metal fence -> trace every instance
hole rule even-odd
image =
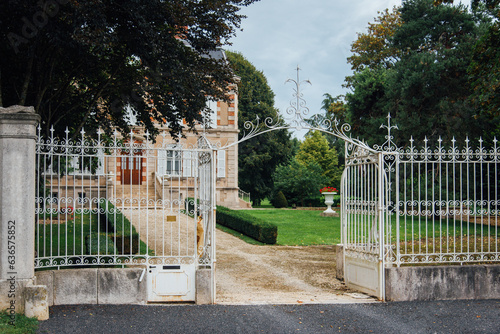
[[[410,265],[443,264],[500,263],[500,150],[497,140],[493,140],[491,148],[486,148],[480,139],[475,146],[466,139],[461,146],[454,139],[447,145],[439,138],[433,146],[425,139],[419,148],[411,138],[407,147],[398,149],[391,141],[392,137],[389,132],[387,142],[382,146],[371,148],[364,144],[346,143],[346,167],[343,173],[341,186],[342,242],[344,249],[344,277],[348,286],[385,299],[384,267]]]
[[[37,178],[35,243],[35,268],[70,266],[156,264],[194,264],[210,265],[214,257],[215,248],[213,236],[214,222],[214,150],[203,143],[189,148],[165,142],[154,145],[148,138],[131,132],[129,137],[122,137],[117,134],[112,138],[106,138],[98,133],[95,139],[90,139],[83,131],[77,140],[72,140],[67,136],[62,140],[52,137],[45,139],[39,133],[36,149]]]
[[[446,146],[440,139],[433,148],[426,139],[418,149],[415,145],[412,139],[408,148],[386,153],[392,157],[385,167],[391,178],[393,224],[391,242],[394,253],[387,259],[397,265],[421,263],[451,263],[496,262],[500,261],[500,201],[499,197],[500,183],[500,150],[495,139],[490,148],[485,148],[481,139],[475,147],[466,139],[461,146],[454,140]]]

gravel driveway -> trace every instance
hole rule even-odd
[[[217,229],[216,234],[216,304],[283,304],[372,302],[376,300],[348,289],[336,277],[335,247],[331,245],[315,246],[267,246],[251,245],[236,237]],[[146,217],[142,211],[135,209],[130,210],[124,209],[123,212],[140,232],[142,238],[156,254],[169,255],[178,253],[193,254],[194,247],[183,247],[192,243],[186,242],[178,243],[171,240],[185,239],[194,233],[194,226],[187,216],[180,221],[165,222],[166,213],[159,210],[149,210]],[[171,234],[175,232],[172,239]]]
[[[335,248],[331,246],[260,246],[248,244],[240,239],[217,229],[216,294],[216,304],[251,304],[338,303],[367,302],[374,301],[374,299],[347,289],[340,281],[335,278],[336,265],[335,260]]]

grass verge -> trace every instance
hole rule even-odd
[[[14,319],[5,311],[0,312],[0,333],[5,334],[33,334],[37,332],[38,326],[38,320],[35,318],[29,318],[21,314],[16,314]]]

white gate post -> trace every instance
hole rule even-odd
[[[215,277],[216,255],[216,231],[215,227],[216,223],[216,196],[215,192],[216,186],[216,172],[217,150],[212,149],[209,173],[206,177],[201,183],[206,183],[202,187],[207,187],[209,194],[205,194],[206,198],[210,202],[209,213],[208,217],[210,218],[208,224],[210,239],[210,254],[209,252],[210,263],[202,268],[198,266],[196,273],[196,304],[214,304],[216,299],[216,284]],[[208,241],[205,238],[205,243]]]
[[[378,203],[379,235],[378,234],[379,242],[379,269],[378,273],[379,277],[378,281],[379,287],[379,300],[385,301],[385,222],[385,212],[386,208],[385,201],[388,200],[384,197],[386,196],[385,189],[386,186],[384,176],[385,176],[384,165],[384,157],[383,153],[379,152],[378,155],[378,170],[379,174],[378,187],[379,187],[378,192],[379,199]]]
[[[36,126],[41,117],[35,112],[33,107],[13,106],[8,108],[0,108],[0,309],[7,310],[11,316],[11,320],[15,325],[15,312],[24,313],[29,316],[37,316],[40,320],[48,318],[47,293],[46,288],[42,286],[34,286],[35,232],[35,194],[36,188],[35,167]]]

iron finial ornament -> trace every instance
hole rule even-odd
[[[292,120],[290,126],[298,131],[302,130],[303,128],[307,128],[308,124],[304,118],[304,115],[308,115],[310,111],[308,107],[306,106],[306,102],[300,89],[302,84],[307,83],[311,85],[313,84],[308,80],[300,81],[300,68],[297,64],[296,73],[296,80],[290,79],[286,80],[285,84],[290,82],[295,84],[294,92],[295,102],[293,99],[290,103],[290,105],[286,110],[289,115],[294,115],[295,118]]]
[[[243,124],[242,135],[239,140],[225,145],[217,144],[218,149],[226,149],[252,138],[265,133],[277,130],[287,130],[291,129],[298,130],[320,131],[334,136],[346,142],[351,148],[355,146],[360,147],[369,152],[376,153],[376,150],[370,147],[363,141],[352,137],[351,132],[351,126],[347,123],[343,123],[333,115],[332,118],[323,118],[315,115],[311,118],[306,118],[310,111],[306,104],[301,88],[304,84],[312,84],[310,80],[300,80],[300,73],[301,69],[298,65],[296,68],[296,79],[289,79],[285,81],[285,84],[290,82],[294,84],[293,93],[293,98],[286,110],[286,114],[290,117],[282,117],[279,113],[276,119],[269,117],[263,119],[258,116],[252,121],[245,121]]]

